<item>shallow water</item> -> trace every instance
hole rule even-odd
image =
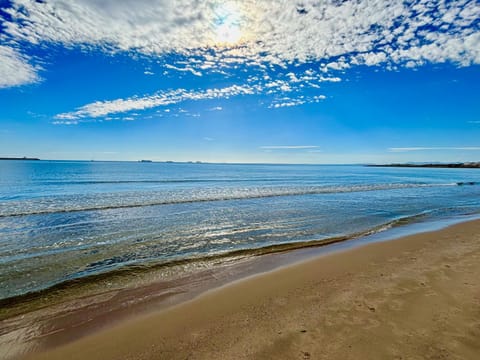
[[[184,260],[201,259],[237,251],[262,248],[275,249],[275,245],[297,243],[302,246],[309,242],[362,233],[377,232],[402,223],[480,212],[480,171],[476,169],[380,168],[357,166],[196,164],[115,162],[7,161],[0,161],[0,299],[37,291],[62,283],[95,275],[112,273],[128,266],[147,267]],[[458,186],[462,183],[473,181],[473,185]]]

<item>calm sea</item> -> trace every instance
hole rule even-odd
[[[152,265],[197,259],[244,250],[267,248],[273,245],[299,243],[380,231],[405,223],[480,212],[480,169],[379,168],[358,166],[199,164],[173,163],[24,161],[0,161],[0,299],[42,290],[64,282],[117,271],[122,268],[147,264]]]

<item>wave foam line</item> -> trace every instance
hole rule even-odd
[[[271,192],[263,191],[272,189],[257,190],[246,190],[242,193],[224,194],[221,195],[217,193],[212,196],[208,196],[193,198],[177,198],[163,199],[156,201],[137,203],[99,204],[88,206],[73,207],[67,208],[55,207],[55,201],[49,204],[51,207],[40,209],[34,209],[25,211],[19,210],[17,212],[8,210],[12,208],[12,204],[7,204],[3,213],[0,207],[0,218],[5,217],[23,216],[44,214],[89,211],[106,210],[155,206],[191,203],[220,201],[265,198],[287,196],[294,196],[324,194],[343,193],[400,189],[409,188],[435,187],[442,186],[459,186],[460,183],[449,183],[447,184],[389,184],[367,185],[361,185],[346,187],[311,187],[294,190],[279,190]]]

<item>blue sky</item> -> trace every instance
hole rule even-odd
[[[254,1],[138,0],[82,0],[0,1],[0,156],[33,156],[45,159],[128,160],[144,159],[186,161],[304,163],[345,163],[419,161],[480,161],[480,5],[475,1]]]

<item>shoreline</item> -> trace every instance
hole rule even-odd
[[[476,213],[453,216],[446,218],[426,218],[426,212],[405,216],[394,219],[386,223],[377,225],[372,228],[349,234],[323,238],[316,240],[309,240],[268,245],[263,247],[239,249],[223,253],[208,255],[196,258],[183,258],[170,260],[165,262],[128,265],[105,272],[96,273],[82,277],[69,279],[62,282],[55,283],[48,287],[3,298],[0,298],[0,321],[5,320],[9,317],[17,315],[17,312],[5,315],[5,309],[10,309],[19,304],[24,304],[39,301],[46,296],[50,299],[58,297],[62,291],[77,291],[86,292],[89,285],[102,282],[109,282],[118,278],[127,278],[129,274],[141,275],[181,267],[188,267],[206,263],[215,264],[238,262],[244,259],[252,259],[256,257],[265,257],[282,253],[291,254],[305,250],[314,254],[306,257],[315,256],[319,249],[322,255],[324,249],[333,249],[332,246],[343,248],[343,244],[358,246],[356,242],[369,242],[371,238],[376,238],[380,241],[387,241],[401,236],[443,228],[456,223],[469,221],[480,217],[480,213]],[[88,295],[95,295],[94,291]]]
[[[230,292],[239,287],[246,287],[249,292],[259,292],[250,284],[255,283],[262,282],[265,277],[269,277],[278,278],[283,273],[290,273],[294,272],[298,273],[298,268],[305,267],[309,267],[313,263],[331,262],[331,259],[337,257],[344,257],[351,258],[351,254],[357,252],[361,253],[370,252],[364,249],[372,248],[375,253],[375,248],[394,247],[401,247],[404,245],[392,245],[403,243],[401,244],[411,243],[410,238],[418,238],[421,243],[423,238],[432,238],[432,234],[451,233],[453,229],[465,227],[479,227],[480,220],[465,222],[451,226],[445,229],[434,232],[422,233],[405,237],[391,241],[380,242],[358,246],[358,244],[352,248],[343,249],[342,251],[327,252],[326,256],[318,256],[311,260],[305,260],[297,264],[293,264],[287,262],[287,266],[278,268],[272,271],[267,269],[267,273],[262,273],[247,277],[241,275],[239,279],[228,281],[224,284],[211,290],[199,292],[203,295],[198,296],[193,299],[168,308],[159,313],[157,312],[148,314],[144,313],[137,316],[143,320],[133,318],[126,321],[95,333],[79,340],[78,342],[68,343],[55,349],[56,345],[62,344],[60,342],[55,344],[55,340],[45,347],[48,348],[53,348],[53,352],[47,352],[48,356],[52,355],[58,352],[64,351],[84,342],[94,341],[98,340],[102,343],[96,343],[97,348],[103,344],[108,348],[108,340],[103,339],[110,333],[114,333],[120,331],[119,329],[124,329],[121,331],[128,333],[130,328],[134,326],[140,326],[144,322],[150,323],[159,317],[165,320],[165,316],[170,316],[167,314],[177,313],[180,319],[184,318],[182,314],[185,310],[178,310],[184,308],[188,308],[202,306],[212,307],[205,303],[205,299],[218,296],[226,296],[221,294],[226,292]],[[181,322],[170,319],[169,321],[173,321],[172,326],[177,327],[185,328],[186,323],[182,324]],[[218,299],[212,302],[218,304]],[[86,356],[91,357],[90,355],[81,354]],[[383,256],[388,256],[388,254],[383,254]],[[34,359],[37,355],[32,355]],[[379,239],[372,241],[381,241]],[[255,306],[254,302],[251,306]],[[39,355],[41,359],[43,355]],[[350,264],[347,268],[351,267]],[[99,340],[101,337],[103,340]]]

